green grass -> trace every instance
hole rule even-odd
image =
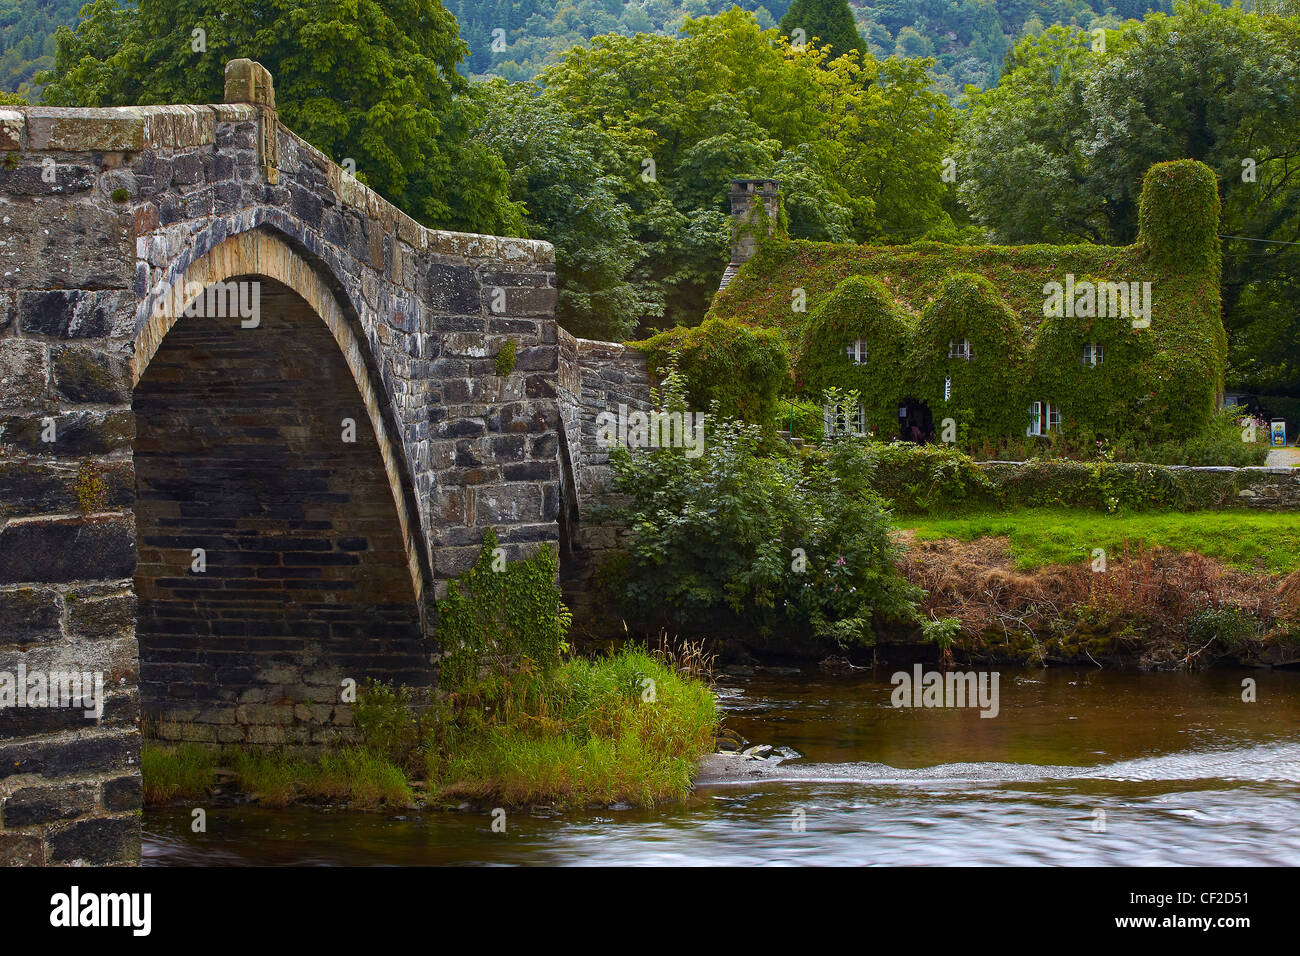
[[[700,756],[711,751],[718,722],[714,696],[700,680],[681,675],[642,649],[628,648],[598,660],[571,659],[546,672],[525,670],[513,675],[508,697],[477,697],[468,691],[452,696],[423,729],[427,736],[421,748],[416,722],[399,695],[385,695],[378,706],[392,711],[383,723],[387,737],[372,732],[367,747],[346,747],[309,760],[273,750],[240,747],[210,748],[195,744],[169,746],[146,742],[142,762],[146,804],[206,796],[220,767],[234,772],[239,791],[270,807],[283,807],[304,799],[348,804],[355,808],[411,805],[414,799],[407,773],[427,772],[430,793],[443,799],[495,801],[508,806],[535,804],[572,806],[623,801],[645,806],[687,795]],[[411,733],[392,733],[408,725]]]
[[[1110,557],[1121,553],[1126,539],[1133,550],[1140,542],[1147,546],[1197,552],[1242,570],[1289,574],[1300,565],[1300,514],[1263,512],[1155,512],[1125,515],[1109,515],[1091,511],[1058,509],[1023,509],[1005,512],[976,514],[962,517],[917,517],[900,519],[900,527],[914,529],[919,540],[951,539],[968,540],[992,536],[1006,536],[1017,570],[1031,570],[1053,564],[1067,564],[1091,559],[1093,548],[1103,548]]]
[[[366,748],[345,747],[314,760],[293,757],[278,751],[229,747],[218,749],[195,744],[168,746],[146,742],[141,756],[145,803],[152,805],[205,796],[213,784],[217,767],[229,768],[235,773],[239,790],[254,797],[262,806],[285,807],[300,799],[345,803],[360,810],[383,805],[408,806],[414,799],[403,772],[385,758]]]
[[[163,804],[175,799],[204,796],[214,781],[214,771],[219,761],[219,755],[216,751],[198,744],[185,744],[174,747],[160,747],[146,741],[142,749],[141,770],[143,781],[143,799],[146,804]]]
[[[487,724],[459,737],[444,753],[431,753],[429,760],[430,791],[438,790],[445,798],[496,799],[507,805],[542,803],[572,806],[623,801],[645,806],[687,795],[698,758],[711,749],[717,724],[714,695],[700,682],[680,675],[641,649],[625,649],[596,662],[579,658],[562,664],[545,677],[537,677],[520,711],[503,722]],[[647,679],[653,682],[654,701],[646,700]]]

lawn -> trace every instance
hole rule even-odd
[[[927,540],[951,538],[965,540],[1005,535],[1017,569],[1026,571],[1052,564],[1066,564],[1092,559],[1093,549],[1102,548],[1109,557],[1123,552],[1125,540],[1133,550],[1139,545],[1202,553],[1241,570],[1288,573],[1300,566],[1300,514],[1244,511],[1149,512],[1124,515],[1101,514],[1093,511],[1058,509],[1023,509],[958,517],[906,517],[898,519],[900,527],[914,530],[918,539]]]

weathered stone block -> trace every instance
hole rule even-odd
[[[142,779],[137,773],[105,781],[102,788],[102,797],[104,808],[110,811],[125,812],[140,810],[142,803]]]
[[[89,784],[70,784],[58,786],[37,786],[18,789],[3,800],[2,817],[5,828],[10,828],[49,823],[77,818],[94,810],[96,788]]]
[[[48,835],[47,863],[71,863],[76,862],[100,865],[139,859],[141,837],[138,817],[131,815],[122,817],[94,818],[51,828]]]
[[[44,841],[40,834],[32,832],[12,832],[0,831],[0,866],[10,867],[15,866],[38,866],[45,864]]]
[[[515,371],[545,371],[554,372],[557,367],[558,352],[556,346],[538,346],[518,350],[515,367]]]
[[[62,605],[57,591],[44,588],[20,588],[9,590],[0,590],[0,647],[8,645],[20,646],[62,639],[60,624]]]
[[[73,581],[117,580],[132,577],[136,564],[134,524],[132,518],[103,517],[91,519],[54,518],[13,521],[0,530],[0,583],[59,583]]]
[[[53,368],[55,387],[61,396],[72,402],[107,404],[129,404],[131,400],[131,375],[129,363],[118,355],[77,347],[65,346],[54,349]]]
[[[542,513],[542,491],[537,485],[508,485],[503,487],[493,487],[479,491],[476,501],[476,521],[481,524],[510,523],[540,520]]]
[[[88,166],[55,162],[52,156],[35,160],[30,159],[15,166],[0,163],[0,193],[16,196],[46,196],[69,195],[92,189],[95,183],[95,171]]]
[[[478,282],[472,268],[431,262],[420,277],[420,292],[422,301],[431,309],[443,314],[463,314],[479,312],[480,306]]]
[[[508,464],[504,467],[503,476],[506,481],[553,481],[558,478],[559,470],[558,462],[552,461],[533,461],[514,464]]]
[[[102,454],[129,447],[135,435],[134,416],[128,408],[120,411],[89,411],[65,413],[51,416],[36,414],[0,417],[0,447],[7,445],[27,454],[46,456],[69,457]]]
[[[127,510],[134,500],[134,467],[130,461],[114,461],[90,463],[39,459],[0,461],[0,517],[15,517],[76,512],[91,507],[95,510]]]
[[[60,197],[10,202],[5,207],[7,240],[0,248],[0,271],[7,282],[20,289],[127,289],[134,273],[133,220],[125,205],[110,213],[87,203],[71,203]]]
[[[39,407],[45,403],[48,373],[47,348],[40,342],[9,338],[0,341],[0,408]]]
[[[0,743],[0,779],[21,774],[39,774],[48,778],[66,777],[74,774],[85,775],[115,770],[125,771],[130,765],[138,765],[140,745],[138,728],[127,731],[103,732],[87,732],[75,738]]]
[[[57,289],[53,290],[20,292],[18,296],[17,315],[20,330],[25,333],[64,338],[103,337],[122,332],[133,326],[135,307],[134,297],[126,291],[92,291]]]
[[[67,598],[67,621],[70,635],[85,640],[105,640],[131,637],[134,633],[137,605],[137,600],[133,590],[115,594],[84,596],[74,593]]]
[[[24,114],[15,109],[0,109],[0,150],[9,151],[21,149],[25,125]]]

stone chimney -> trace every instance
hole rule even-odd
[[[732,179],[730,185],[730,200],[732,220],[732,239],[731,260],[722,277],[719,290],[725,289],[738,270],[755,252],[758,239],[756,232],[760,227],[759,203],[766,216],[766,233],[770,236],[775,230],[780,208],[779,181],[772,179]]]

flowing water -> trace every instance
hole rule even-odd
[[[976,708],[894,708],[888,672],[838,677],[810,673],[721,678],[718,686],[726,724],[751,741],[771,744],[789,759],[754,764],[763,774],[742,782],[703,786],[686,802],[648,810],[612,808],[577,812],[519,811],[509,814],[505,833],[493,832],[487,812],[385,814],[307,809],[208,808],[206,834],[192,834],[187,808],[145,811],[145,865],[714,864],[990,864],[1217,865],[1300,864],[1300,671],[1215,671],[1199,674],[1003,669],[1000,676],[998,716],[983,719]],[[1256,681],[1256,703],[1241,700],[1246,677]]]

